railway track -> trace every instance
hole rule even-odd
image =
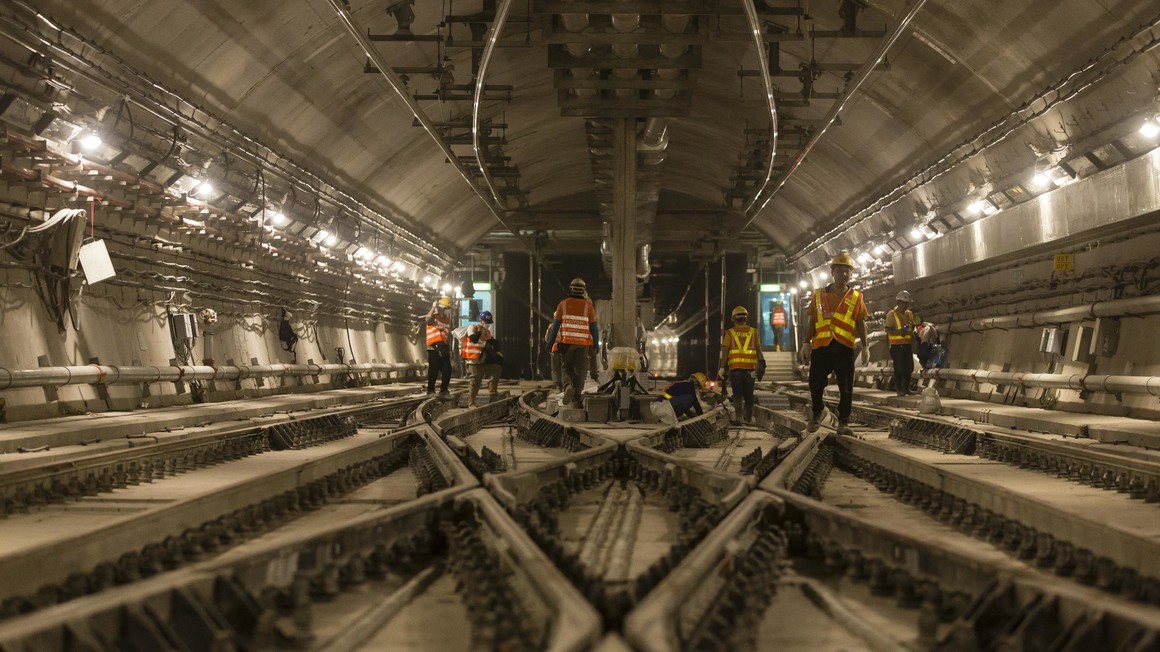
[[[1160,573],[1149,493],[1151,452],[859,405],[855,437],[803,433],[804,421],[796,410],[758,408],[756,426],[734,427],[720,409],[670,428],[660,424],[566,423],[545,412],[545,393],[532,391],[467,410],[458,394],[447,400],[403,396],[318,410],[252,415],[244,422],[221,421],[88,448],[72,440],[30,457],[0,456],[0,490],[9,506],[0,534],[0,650],[153,649],[583,649],[627,643],[640,649],[1050,649],[1153,649],[1160,642]]]

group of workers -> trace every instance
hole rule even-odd
[[[809,433],[818,430],[824,407],[823,394],[831,373],[836,377],[839,394],[837,433],[850,435],[849,418],[851,414],[857,338],[863,342],[860,352],[863,365],[869,360],[865,319],[869,315],[861,292],[849,285],[854,266],[852,256],[843,250],[831,262],[832,283],[813,291],[806,319],[805,339],[799,356],[808,364],[812,412],[807,427]],[[579,408],[585,376],[597,379],[595,355],[600,345],[600,328],[584,279],[574,278],[569,285],[569,295],[558,303],[545,339],[551,351],[553,377],[562,392],[561,406]],[[766,367],[758,330],[749,324],[748,309],[739,305],[731,311],[732,326],[723,333],[718,377],[732,388],[731,401],[735,422],[753,422],[754,382],[761,380]],[[472,375],[469,404],[473,408],[484,379],[489,378],[490,399],[495,400],[503,361],[498,341],[491,332],[492,314],[486,310],[480,314],[480,323],[466,328],[459,348]],[[895,371],[892,387],[899,396],[909,395],[913,362],[911,347],[923,326],[910,309],[911,297],[907,291],[900,291],[894,307],[886,314],[885,327]],[[451,298],[442,296],[426,316],[426,340],[429,366],[427,392],[434,395],[436,379],[441,375],[440,396],[447,396],[451,370]],[[697,371],[687,379],[670,384],[653,403],[652,411],[662,422],[673,423],[680,417],[703,413],[698,396],[711,388],[706,374]],[[781,350],[781,332],[787,325],[786,312],[779,302],[772,308],[770,320],[776,350]],[[921,340],[929,345],[928,335],[937,335],[930,326]]]
[[[502,370],[503,357],[498,339],[493,336],[490,329],[494,321],[491,311],[482,311],[479,316],[479,323],[466,328],[460,341],[460,355],[471,374],[468,407],[475,407],[479,391],[485,378],[489,378],[489,399],[494,402],[498,395],[498,386]],[[451,328],[452,300],[444,295],[431,308],[425,318],[426,347],[428,359],[427,395],[434,395],[436,381],[441,376],[439,397],[449,397],[449,386],[452,369],[451,361],[453,332]]]

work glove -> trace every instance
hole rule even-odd
[[[863,347],[861,351],[861,360],[862,366],[866,366],[869,361],[869,355],[868,348]]]
[[[717,372],[717,378],[722,380],[727,378],[727,373],[725,367],[720,367]]]
[[[801,348],[799,352],[799,356],[802,364],[804,365],[810,363],[812,348],[809,344],[804,344]]]

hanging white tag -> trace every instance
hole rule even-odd
[[[79,257],[80,263],[87,282],[91,285],[115,276],[115,271],[103,240],[97,240],[84,245],[80,248]]]

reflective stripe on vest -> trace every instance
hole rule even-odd
[[[787,322],[785,310],[779,309],[775,309],[771,314],[771,324],[774,326],[785,326]]]
[[[861,295],[857,289],[849,288],[836,310],[830,318],[826,316],[823,302],[824,288],[815,289],[814,302],[816,314],[815,335],[811,342],[811,348],[816,349],[827,345],[834,339],[853,350],[855,343],[855,328],[856,322],[854,315],[855,308]]]
[[[905,345],[910,343],[912,339],[910,335],[899,335],[888,333],[888,340],[890,345]],[[903,325],[899,317],[897,310],[892,310],[891,313],[894,318],[894,329],[901,330]],[[905,313],[907,324],[913,324],[913,315],[909,309]]]
[[[750,346],[753,341],[754,329],[745,326],[743,331],[738,329],[742,327],[734,327],[726,331],[732,343],[729,350],[727,361],[729,369],[755,369],[757,365],[757,351]]]
[[[464,360],[471,361],[476,361],[481,360],[485,342],[490,338],[490,333],[487,328],[481,326],[478,342],[472,343],[469,336],[464,337],[461,344],[461,356]]]
[[[448,335],[449,329],[449,325],[445,322],[437,319],[431,323],[426,325],[426,345],[431,346],[440,342],[449,343],[449,339]]]
[[[567,298],[561,302],[563,313],[557,340],[559,343],[591,346],[593,343],[587,311],[588,302],[584,299],[574,298]],[[580,314],[574,314],[577,310]]]

